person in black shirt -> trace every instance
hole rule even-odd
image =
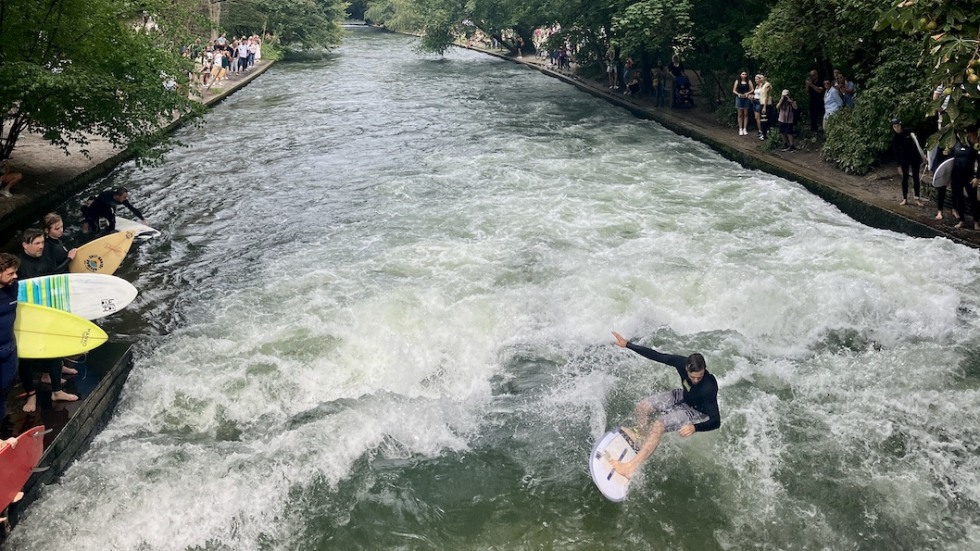
[[[910,132],[902,127],[902,122],[896,118],[891,120],[893,130],[891,148],[895,159],[898,165],[898,169],[902,177],[902,191],[903,199],[899,205],[906,205],[908,201],[908,187],[910,172],[912,177],[914,189],[914,197],[919,207],[923,205],[920,196],[920,174],[922,158]]]
[[[127,189],[123,187],[105,190],[93,199],[82,209],[85,220],[85,229],[93,235],[100,233],[99,220],[104,217],[108,222],[106,233],[111,233],[115,231],[115,208],[120,205],[127,207],[141,223],[148,224],[140,210],[135,207],[128,201],[129,193]]]
[[[703,355],[696,353],[687,356],[664,354],[653,349],[629,342],[617,332],[613,332],[616,346],[629,349],[649,359],[674,367],[681,379],[682,388],[653,395],[635,405],[638,430],[622,429],[636,442],[643,442],[635,458],[628,462],[609,461],[619,474],[629,478],[655,452],[664,433],[677,431],[684,438],[696,433],[717,430],[720,426],[720,413],[717,401],[718,385],[714,376],[707,371]],[[661,412],[660,417],[650,425],[651,417],[656,412]]]
[[[824,95],[826,91],[816,69],[811,69],[805,82],[805,88],[808,94],[809,117],[810,119],[811,132],[815,134],[822,130],[820,126],[824,117]]]

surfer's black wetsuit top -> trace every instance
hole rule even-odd
[[[708,420],[694,425],[696,432],[704,432],[718,429],[720,425],[720,412],[717,402],[718,385],[714,376],[705,368],[704,376],[698,384],[692,383],[686,370],[687,356],[664,354],[653,349],[628,342],[625,347],[651,360],[674,367],[681,378],[684,403],[696,410],[708,416]]]
[[[68,266],[70,262],[68,255],[68,250],[60,239],[56,239],[46,235],[43,252],[43,256],[48,258],[49,262],[53,265],[53,274],[61,274],[68,273]]]
[[[921,157],[909,130],[903,128],[900,133],[893,132],[891,146],[894,157],[899,166],[907,165],[914,166],[920,166],[922,161]]]
[[[56,266],[53,260],[48,256],[42,253],[41,257],[32,257],[22,252],[17,256],[20,260],[20,265],[17,271],[18,278],[22,280],[54,274]]]
[[[15,382],[18,367],[14,329],[14,325],[18,300],[18,283],[15,279],[11,284],[0,288],[0,414],[5,411],[5,400],[8,392]]]

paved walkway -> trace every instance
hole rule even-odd
[[[84,155],[81,147],[72,146],[68,155],[36,134],[26,132],[18,141],[10,161],[13,170],[23,173],[24,179],[13,189],[13,198],[0,197],[0,243],[8,243],[2,250],[11,248],[10,243],[23,229],[34,224],[47,212],[55,210],[86,185],[109,172],[116,166],[131,157],[127,151],[113,147],[103,138],[92,136],[90,144],[84,148],[89,152],[88,156]],[[215,105],[265,72],[274,62],[259,60],[254,67],[243,73],[231,73],[228,79],[204,91],[203,102],[209,106]],[[167,129],[172,130],[181,125],[183,121],[175,120]]]
[[[723,126],[712,112],[700,108],[688,109],[657,108],[649,97],[625,97],[621,90],[609,90],[604,79],[596,80],[581,78],[573,72],[559,72],[545,59],[534,56],[512,57],[506,51],[469,48],[528,66],[573,85],[586,92],[628,109],[639,117],[655,120],[673,131],[707,144],[725,156],[748,167],[762,170],[800,183],[860,222],[876,227],[889,229],[920,237],[944,237],[974,248],[980,248],[980,231],[954,228],[949,208],[945,209],[945,220],[935,221],[936,209],[929,182],[922,182],[923,207],[911,205],[901,206],[901,178],[893,164],[888,163],[866,176],[850,176],[824,160],[813,144],[803,144],[804,149],[794,152],[766,152],[752,130],[748,136],[738,136],[737,129]]]

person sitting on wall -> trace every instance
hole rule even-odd
[[[8,197],[12,197],[11,189],[21,181],[23,176],[21,173],[12,171],[9,165],[9,161],[5,159],[0,164],[0,196]]]

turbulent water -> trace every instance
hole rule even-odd
[[[107,322],[108,332],[140,338],[136,363],[114,417],[85,454],[33,504],[7,544],[8,549],[136,550],[559,549],[910,549],[972,550],[980,547],[980,266],[977,252],[942,239],[917,239],[860,225],[793,183],[739,167],[700,145],[521,66],[471,52],[451,52],[443,59],[416,55],[411,38],[357,31],[324,61],[280,64],[208,114],[205,126],[179,131],[182,142],[159,168],[122,167],[96,187],[126,185],[164,236],[141,246],[123,273],[142,290],[132,312]],[[670,435],[636,480],[624,504],[605,502],[589,480],[586,458],[592,443],[610,425],[630,422],[635,400],[678,385],[673,370],[612,346],[611,330],[670,353],[702,352],[719,381],[722,428],[686,439]]]

